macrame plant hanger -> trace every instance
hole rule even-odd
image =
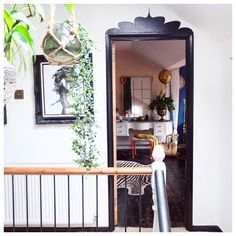
[[[45,57],[50,64],[62,65],[68,65],[73,64],[78,61],[81,55],[82,49],[82,44],[80,40],[78,35],[74,9],[73,8],[71,16],[72,20],[72,26],[66,22],[58,24],[55,24],[54,20],[55,18],[55,4],[51,4],[50,15],[50,19],[48,27],[47,32],[42,42],[41,48],[42,48]],[[60,29],[64,31],[59,34],[58,32]],[[61,36],[63,32],[63,37]]]

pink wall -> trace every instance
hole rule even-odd
[[[161,90],[162,89],[166,87],[160,82],[158,78],[158,74],[159,72],[162,68],[159,67],[146,60],[141,57],[130,52],[120,51],[116,51],[116,101],[117,107],[119,110],[120,114],[123,114],[122,93],[122,86],[120,83],[120,77],[125,76],[129,77],[133,77],[148,76],[153,78],[152,91],[152,97],[158,95]]]

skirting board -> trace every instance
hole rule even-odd
[[[59,227],[55,229],[53,228],[55,227],[43,227],[42,229],[39,227],[29,227],[28,229],[25,227],[15,227],[14,231],[13,228],[14,227],[4,227],[4,232],[110,232],[112,231],[108,228],[110,227],[100,227],[96,229],[96,227],[86,227],[82,228],[74,227],[70,228],[64,227]],[[206,232],[224,232],[219,228],[221,227],[217,226],[212,225],[210,226],[204,225],[200,226],[192,226],[187,228],[188,231],[197,232],[197,231]]]
[[[37,227],[15,227],[13,230],[13,227],[4,227],[4,232],[110,232],[110,231],[109,227],[97,227],[99,228],[93,227],[83,227],[85,228],[79,227],[70,227],[72,228],[64,227],[55,227],[57,228],[51,227],[41,227],[43,228]]]
[[[204,232],[223,232],[219,226],[215,225],[193,225],[185,228],[189,231],[195,232],[199,231]]]

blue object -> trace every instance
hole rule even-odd
[[[179,94],[179,107],[178,122],[178,126],[177,130],[179,135],[179,143],[184,143],[184,136],[183,132],[184,118],[185,108],[184,99],[186,102],[186,87],[184,84],[183,88],[180,89]],[[179,70],[180,75],[184,80],[185,83],[186,77],[186,66],[182,66],[184,67],[180,67],[180,72]]]

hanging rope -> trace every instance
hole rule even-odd
[[[63,42],[54,34],[54,30],[56,26],[54,22],[55,16],[55,4],[51,4],[50,13],[50,18],[47,32],[42,42],[41,48],[42,48],[45,58],[52,64],[60,65],[64,65],[73,64],[79,60],[77,59],[81,56],[81,52],[82,44],[78,36],[76,21],[74,9],[73,8],[72,15],[72,26],[70,30],[69,31],[69,36],[74,35],[74,37],[73,42],[76,38],[77,40],[77,45],[80,49],[79,53],[75,54],[66,48],[67,44]],[[58,47],[54,50],[48,54],[45,51],[45,47],[47,46],[47,42],[49,39],[52,40],[58,44]],[[57,52],[58,52],[61,51],[67,54],[68,58],[62,61],[55,58]],[[66,55],[64,55],[65,59]]]
[[[76,21],[75,12],[73,8],[72,13],[72,23],[74,31],[74,34],[76,34],[78,38],[78,34],[78,33],[76,29],[77,26]]]
[[[53,29],[55,16],[55,4],[51,4],[50,7],[50,18],[49,25],[49,29]]]

